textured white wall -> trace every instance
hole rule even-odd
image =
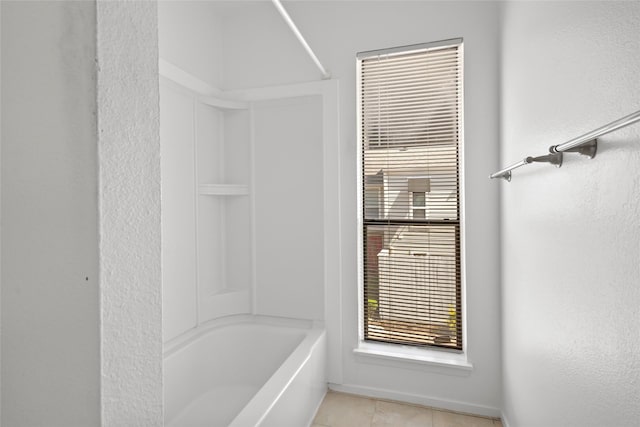
[[[101,356],[102,426],[162,426],[162,352],[160,220],[160,167],[157,8],[155,2],[126,2],[98,1],[97,8],[98,89],[100,236],[101,337],[102,341]]]
[[[640,124],[603,136],[594,160],[568,154],[560,170],[546,165],[533,165],[514,171],[512,183],[493,183],[502,187],[504,379],[504,410],[510,426],[636,426],[640,417],[640,237]],[[527,155],[544,154],[549,145],[560,143],[640,109],[640,2],[628,2],[507,2],[504,11],[502,86],[502,159],[505,166]]]
[[[96,127],[95,4],[91,2],[1,2],[2,10],[2,189],[2,426],[95,426],[100,424],[99,393],[99,340],[97,156]]]
[[[485,178],[498,164],[498,38],[499,24],[497,4],[489,2],[377,2],[350,1],[330,2],[305,1],[284,3],[292,17],[322,62],[340,82],[341,170],[335,172],[341,174],[342,268],[342,302],[343,330],[328,333],[343,336],[343,349],[338,359],[343,361],[343,383],[358,386],[361,390],[393,392],[394,396],[485,413],[497,413],[500,406],[500,355],[498,219],[498,186]],[[356,187],[357,170],[355,58],[356,52],[464,36],[465,56],[466,255],[469,347],[469,357],[475,369],[469,376],[441,375],[425,368],[381,362],[376,363],[356,358],[352,352],[358,338]],[[224,10],[223,29],[225,44],[223,51],[224,65],[221,88],[259,87],[320,79],[320,74],[270,2],[238,5]],[[336,305],[329,310],[341,310]]]

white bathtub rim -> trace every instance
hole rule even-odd
[[[320,329],[324,329],[323,322],[310,320],[258,315],[244,314],[239,315],[234,315],[213,319],[199,325],[195,328],[189,330],[165,342],[163,346],[163,359],[165,360],[169,357],[187,347],[203,336],[208,334],[212,331],[232,326],[245,324],[249,325],[252,324],[276,326],[294,329],[308,330],[316,328]]]

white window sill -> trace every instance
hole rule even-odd
[[[357,348],[353,350],[354,354],[366,361],[397,367],[419,369],[426,369],[439,373],[460,376],[467,376],[472,372],[473,366],[467,359],[466,354],[462,353],[455,353],[444,350],[433,350],[399,345],[365,342],[360,342]]]

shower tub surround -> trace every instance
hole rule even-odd
[[[262,316],[241,315],[215,320],[175,339],[165,345],[164,359],[165,377],[165,426],[258,426],[309,425],[326,392],[326,334],[323,326],[317,322]]]
[[[163,232],[164,423],[168,426],[308,426],[326,391],[333,361],[327,357],[328,338],[324,328],[341,320],[325,313],[333,300],[330,290],[338,281],[339,269],[327,254],[339,251],[339,225],[335,220],[340,185],[334,171],[338,169],[337,81],[327,81],[222,92],[174,64],[160,60]],[[305,215],[281,215],[301,207],[306,206]],[[322,226],[308,228],[309,220]]]

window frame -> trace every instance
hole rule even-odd
[[[362,85],[362,59],[378,55],[404,54],[409,52],[457,46],[462,63],[464,68],[464,46],[462,37],[461,38],[373,51],[362,52],[357,55],[356,68],[357,144],[358,148],[357,163],[357,204],[358,264],[358,343],[354,351],[357,355],[366,355],[386,359],[401,359],[410,361],[471,370],[472,366],[466,358],[468,339],[467,341],[465,275],[465,255],[464,182],[464,70],[461,68],[461,91],[459,103],[458,177],[459,187],[458,217],[459,247],[458,251],[460,282],[459,288],[460,298],[460,315],[462,344],[460,349],[452,349],[429,345],[416,347],[403,344],[378,342],[365,340],[364,297],[364,252],[365,248],[364,235],[364,199],[363,155],[362,97],[361,89]],[[415,208],[411,192],[409,205],[411,217]],[[426,211],[428,206],[422,207],[416,207]],[[430,178],[425,175],[416,178]]]

